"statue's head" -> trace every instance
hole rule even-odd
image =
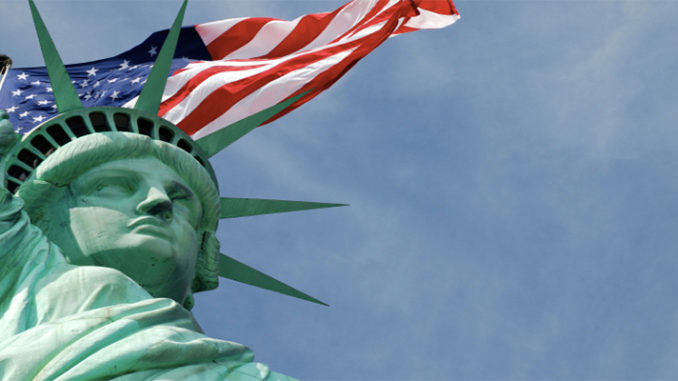
[[[218,189],[208,162],[199,158],[197,148],[173,126],[155,116],[139,116],[139,112],[101,108],[82,110],[76,116],[58,117],[29,134],[9,171],[9,185],[26,202],[26,210],[34,224],[40,227],[51,241],[60,247],[68,261],[77,265],[95,265],[118,269],[143,287],[153,296],[171,298],[190,307],[191,293],[216,287],[218,246],[215,236],[220,210]],[[55,147],[51,142],[56,142],[59,135],[73,135],[78,126],[88,133]],[[19,164],[35,166],[31,173],[21,173]],[[39,154],[48,154],[43,161]],[[19,185],[15,179],[23,179]],[[165,141],[158,139],[162,135]]]
[[[216,186],[207,172],[193,157],[169,144],[141,135],[126,133],[103,133],[83,137],[62,148],[39,166],[35,178],[23,185],[18,193],[26,202],[28,212],[35,224],[43,229],[48,238],[59,245],[70,263],[81,265],[95,265],[116,268],[130,277],[156,297],[170,297],[183,304],[190,291],[199,291],[215,287],[217,280],[215,261],[218,249],[214,236],[219,210],[219,200]]]

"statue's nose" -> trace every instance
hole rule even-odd
[[[146,214],[157,217],[168,222],[172,220],[173,216],[173,206],[170,198],[164,191],[155,187],[150,187],[146,197],[137,207],[137,211],[142,214]]]

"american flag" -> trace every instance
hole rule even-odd
[[[306,91],[312,90],[288,108],[288,112],[311,99],[333,84],[357,62],[389,37],[416,30],[442,28],[455,22],[460,17],[451,0],[354,0],[331,12],[305,15],[291,21],[268,18],[243,18],[229,19],[182,28],[158,115],[180,127],[195,139],[201,138],[255,113]],[[67,70],[85,107],[104,106],[133,107],[167,34],[167,30],[154,33],[139,45],[112,58],[86,63],[67,65]],[[49,78],[44,67],[10,69],[0,95],[0,109],[6,109],[16,130],[23,134],[57,114]]]

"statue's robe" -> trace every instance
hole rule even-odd
[[[204,335],[190,313],[174,301],[166,298],[152,298],[145,290],[119,271],[110,268],[69,265],[59,248],[45,237],[41,230],[31,224],[22,207],[22,199],[11,196],[0,186],[0,380],[91,380],[95,379],[148,380],[158,379],[171,380],[288,380],[288,377],[269,371],[265,365],[252,362],[253,354],[248,348],[236,343],[209,338]]]

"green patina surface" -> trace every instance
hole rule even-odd
[[[219,198],[216,180],[208,158],[284,110],[304,94],[293,97],[196,142],[172,124],[156,116],[187,1],[184,2],[134,110],[110,108],[84,109],[33,1],[29,2],[60,114],[20,140],[12,128],[4,111],[0,111],[0,312],[0,378],[9,380],[100,379],[138,380],[155,379],[192,380],[216,379],[253,380],[285,380],[290,379],[254,362],[251,350],[239,344],[205,337],[189,311],[193,303],[192,293],[215,288],[219,276],[316,303],[326,304],[220,252],[215,235],[218,219],[341,206],[337,204],[278,200]]]
[[[83,107],[75,89],[71,84],[71,80],[65,68],[56,48],[36,7],[33,0],[29,0],[29,3],[37,34],[38,34],[41,49],[47,65],[52,67],[53,69],[49,71],[49,77],[54,89],[59,89],[54,92],[55,99],[59,112],[65,112]]]

